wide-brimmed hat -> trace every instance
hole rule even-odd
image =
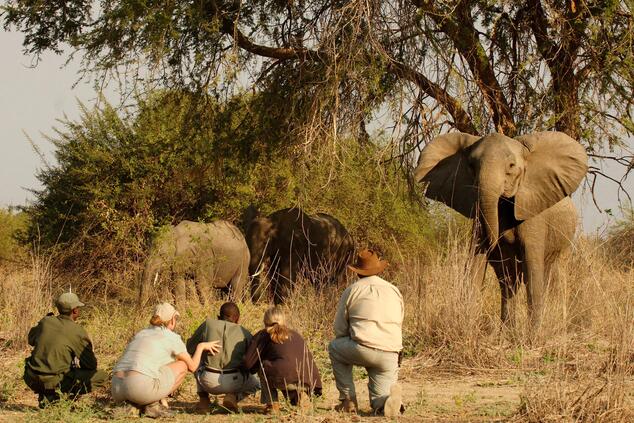
[[[57,299],[55,303],[57,308],[59,312],[66,313],[71,311],[79,307],[85,306],[85,304],[81,302],[76,294],[71,292],[67,292],[60,295]]]
[[[376,275],[380,273],[388,266],[388,262],[379,258],[377,254],[373,251],[368,249],[365,249],[359,252],[355,263],[347,267],[359,275],[368,276]]]
[[[170,303],[165,302],[156,305],[154,311],[154,315],[159,317],[163,322],[167,322],[171,320],[175,316],[180,316],[180,314]]]

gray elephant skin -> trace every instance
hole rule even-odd
[[[556,258],[571,245],[577,225],[577,213],[569,195],[575,191],[587,172],[587,157],[584,147],[562,132],[540,132],[514,138],[495,133],[482,137],[461,133],[440,135],[423,148],[414,174],[415,180],[427,184],[425,196],[444,203],[468,218],[475,218],[474,236],[477,243],[476,262],[479,277],[483,277],[486,259],[493,268],[499,281],[501,292],[501,318],[504,324],[514,325],[515,314],[513,299],[523,281],[526,286],[528,309],[532,330],[538,328],[543,316],[545,292],[552,266]]]
[[[140,302],[143,306],[151,295],[160,295],[164,301],[167,291],[172,291],[177,303],[184,301],[189,295],[197,297],[203,303],[207,302],[214,288],[221,289],[235,299],[242,300],[248,284],[249,251],[244,237],[238,228],[230,222],[219,220],[211,223],[204,223],[188,221],[182,221],[178,225],[169,227],[158,235],[152,244],[142,278],[140,290]]]
[[[324,213],[309,215],[298,208],[287,208],[275,212],[266,217],[257,217],[247,222],[246,237],[251,256],[248,274],[253,275],[252,288],[252,297],[255,301],[261,296],[262,290],[260,274],[265,264],[269,263],[268,272],[271,291],[276,304],[283,303],[290,293],[300,272],[306,274],[313,283],[337,283],[354,253],[354,243],[352,237],[341,223],[334,217]]]

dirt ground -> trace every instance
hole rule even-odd
[[[428,368],[415,360],[406,360],[401,370],[400,381],[402,383],[406,413],[397,420],[405,422],[432,421],[501,421],[516,413],[519,406],[522,389],[521,376],[514,371],[510,373],[498,371],[475,374],[452,374]],[[386,421],[384,417],[371,415],[366,384],[363,372],[358,372],[357,387],[360,411],[358,416],[347,416],[331,410],[337,402],[337,393],[333,382],[326,374],[324,396],[314,401],[312,410],[300,413],[287,406],[279,417],[264,416],[262,407],[253,396],[241,402],[242,413],[228,414],[219,406],[214,407],[208,415],[196,413],[193,409],[196,399],[194,382],[190,376],[175,398],[171,399],[171,407],[177,412],[176,421],[198,422],[203,421],[233,422],[250,421],[305,421],[327,423],[351,421]],[[9,373],[13,373],[11,392],[7,386],[9,382],[3,381],[4,394],[0,406],[0,422],[29,421],[65,421],[140,420],[120,407],[116,407],[109,401],[107,392],[103,391],[86,396],[73,405],[68,403],[42,411],[38,410],[35,396],[18,382],[20,362],[9,363],[5,360],[2,367],[9,365]]]
[[[438,421],[464,422],[519,421],[527,420],[518,413],[527,384],[540,378],[549,386],[545,375],[529,371],[522,372],[516,369],[481,369],[461,368],[449,370],[439,368],[421,358],[405,359],[398,378],[402,386],[406,413],[396,420],[403,422]],[[230,414],[217,404],[206,414],[196,412],[194,408],[197,399],[193,377],[189,377],[169,404],[176,412],[175,422],[236,422],[267,421],[331,423],[369,421],[388,421],[385,417],[372,415],[370,411],[365,375],[363,370],[356,370],[355,375],[360,411],[358,415],[345,415],[332,410],[337,401],[337,393],[331,374],[324,374],[324,396],[313,401],[313,409],[306,411],[300,411],[284,404],[281,416],[266,416],[256,397],[250,397],[241,402],[241,413]],[[85,396],[75,402],[63,402],[45,410],[38,410],[35,395],[29,391],[20,379],[22,362],[18,357],[0,355],[0,422],[50,422],[117,421],[151,421],[138,418],[138,412],[113,405],[106,389]],[[625,403],[634,410],[634,376],[628,378]],[[561,415],[559,421],[568,421]],[[573,380],[567,383],[581,383]]]

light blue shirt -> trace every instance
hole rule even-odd
[[[176,356],[186,351],[186,346],[179,335],[162,326],[151,326],[140,331],[135,335],[126,348],[122,356],[114,367],[113,372],[133,370],[153,378],[159,378],[159,369],[165,365],[170,363],[176,360]]]

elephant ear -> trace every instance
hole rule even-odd
[[[475,214],[475,206],[477,199],[477,189],[475,185],[475,174],[468,164],[467,157],[465,150],[479,140],[480,137],[458,132],[439,136],[426,145],[421,152],[414,176],[417,182],[428,183],[425,194],[427,197],[444,203],[465,216],[472,218]]]
[[[586,174],[588,167],[587,163],[588,159],[584,147],[575,140],[564,133],[552,131],[550,132],[541,132],[515,138],[527,147],[525,173],[515,198],[515,216],[517,220],[525,220],[536,215],[560,201],[574,192]]]

